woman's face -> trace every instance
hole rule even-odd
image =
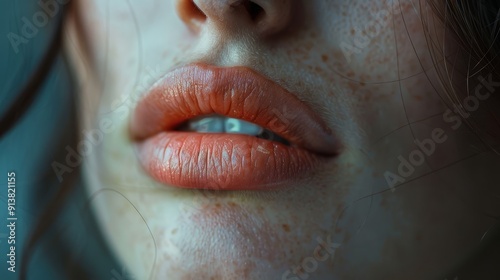
[[[436,64],[443,66],[442,60],[432,61],[428,46],[453,54],[453,48],[445,47],[444,30],[425,1],[306,0],[224,0],[77,1],[76,12],[68,21],[67,45],[80,83],[80,106],[83,129],[80,153],[84,159],[86,184],[103,234],[120,260],[139,279],[302,279],[427,279],[443,277],[471,254],[494,221],[484,214],[495,208],[490,196],[496,162],[492,156],[477,150],[480,143],[454,113],[444,105]],[[172,117],[178,122],[209,112],[223,114],[211,102],[219,98],[236,103],[225,115],[250,120],[256,114],[255,123],[291,141],[290,145],[246,135],[172,132]],[[478,106],[484,106],[492,85],[478,88]],[[281,127],[272,127],[269,116],[273,109]],[[456,73],[457,84],[466,80]]]

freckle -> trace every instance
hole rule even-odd
[[[351,35],[355,35],[356,32],[355,29],[351,29],[350,31]]]
[[[323,54],[321,57],[323,62],[327,62],[329,58],[328,57],[326,54]]]
[[[305,50],[309,52],[310,51],[311,51],[314,46],[312,45],[314,44],[308,43],[306,44],[305,45]]]
[[[228,206],[231,207],[235,207],[238,205],[236,203],[232,202],[228,202]]]
[[[343,242],[348,243],[351,238],[351,234],[348,232],[346,232]]]
[[[416,242],[417,241],[421,241],[422,239],[422,234],[421,233],[417,233],[415,237]]]
[[[388,202],[385,196],[381,199],[380,204],[380,206],[383,208],[387,206],[388,204]]]
[[[172,230],[171,233],[173,235],[175,235],[178,230],[177,228],[176,228]]]
[[[214,206],[217,208],[220,208],[221,206],[221,204],[220,203],[216,203]]]
[[[286,232],[290,232],[290,226],[287,224],[283,224],[282,226],[284,231]]]

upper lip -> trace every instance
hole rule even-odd
[[[233,67],[229,68],[217,67],[201,64],[193,64],[185,67],[178,68],[170,72],[154,85],[138,103],[131,121],[131,134],[134,139],[141,140],[152,136],[163,131],[172,130],[182,123],[197,116],[216,114],[252,122],[273,132],[285,138],[293,145],[317,154],[326,155],[335,155],[338,151],[338,142],[332,131],[318,115],[308,106],[293,94],[276,83],[256,72],[246,67]]]

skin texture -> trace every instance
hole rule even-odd
[[[486,215],[500,212],[492,196],[497,194],[499,158],[481,148],[481,143],[464,124],[443,115],[447,108],[436,70],[429,52],[429,39],[442,50],[444,42],[447,56],[457,53],[449,39],[444,40],[444,30],[424,1],[255,0],[265,11],[253,17],[247,7],[236,1],[194,0],[200,10],[194,9],[191,1],[105,1],[77,1],[66,25],[66,46],[79,82],[80,118],[84,131],[98,131],[100,136],[84,158],[86,188],[94,197],[92,203],[103,234],[118,258],[137,279],[442,279],[471,256],[495,221]],[[338,157],[311,177],[290,182],[288,188],[271,192],[227,192],[217,193],[173,188],[156,182],[141,169],[128,129],[131,114],[140,95],[172,68],[196,62],[225,66],[244,66],[254,69],[292,92],[323,119],[344,146]],[[435,144],[435,150],[409,174],[398,173],[401,158],[407,159],[418,147],[413,140],[431,139],[434,133],[440,143]],[[401,176],[395,185],[387,182],[387,172]],[[456,71],[456,83],[465,81]],[[429,26],[425,36],[423,21]]]

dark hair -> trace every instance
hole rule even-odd
[[[500,32],[500,1],[494,0],[477,0],[473,1],[461,0],[449,0],[445,1],[433,0],[426,0],[450,32],[461,52],[460,59],[467,62],[466,70],[463,74],[468,80],[482,75],[491,74],[496,80],[500,80],[500,71],[498,67],[500,59],[500,43],[498,39]],[[50,185],[53,190],[45,208],[41,213],[36,224],[32,228],[30,237],[25,245],[21,266],[20,278],[25,280],[29,266],[30,255],[39,243],[42,237],[50,232],[65,204],[71,194],[79,191],[79,172],[75,171],[69,174],[62,183],[53,183],[55,181],[51,168],[40,177],[38,188],[45,192]],[[42,60],[14,101],[0,119],[0,137],[5,137],[6,133],[20,120],[34,102],[47,75],[54,66],[57,57],[61,55],[64,18],[67,10],[56,17],[57,23],[55,32]],[[444,65],[455,65],[454,56],[449,56],[428,37],[428,44],[443,86],[446,90],[442,100],[451,105],[455,105],[459,108],[463,108],[464,95],[469,94],[455,88],[454,81]],[[500,144],[500,115],[499,93],[495,93],[488,105],[487,113],[476,118],[471,118],[464,120],[479,137],[494,138],[494,142],[486,140],[488,146],[493,149]],[[91,278],[89,269],[77,264],[68,266],[66,262],[71,262],[72,250],[71,246],[58,247],[55,259],[61,268],[67,268],[67,274],[71,275],[71,279],[87,279]],[[75,125],[68,128],[67,139],[53,143],[59,147],[59,152],[53,155],[55,159],[64,156],[64,144],[75,142],[77,138]],[[491,241],[500,245],[500,234],[489,234]],[[486,126],[481,120],[488,118],[490,125]],[[97,240],[97,244],[104,247],[102,240]],[[428,34],[430,27],[426,25]],[[487,252],[482,256],[489,256]],[[73,113],[72,120],[76,119]]]
[[[457,0],[440,1],[436,0],[428,0],[431,7],[445,26],[453,46],[458,48],[455,54],[445,53],[440,45],[428,38],[430,52],[445,93],[442,100],[447,104],[455,106],[462,117],[466,116],[465,103],[466,98],[472,91],[471,83],[490,77],[496,82],[500,80],[500,70],[499,66],[500,60],[500,1],[492,0],[461,1]],[[488,148],[492,149],[499,155],[500,151],[496,148],[500,143],[500,93],[493,91],[484,106],[470,117],[462,119]],[[463,79],[463,84],[457,85],[456,75]],[[428,28],[426,33],[432,33]]]
[[[50,20],[55,21],[54,25],[56,29],[53,33],[49,44],[43,55],[41,60],[23,87],[0,118],[0,138],[5,138],[14,126],[21,121],[28,111],[34,104],[41,93],[41,90],[49,75],[54,69],[61,55],[63,18],[64,12]],[[41,235],[49,225],[46,221],[52,220],[55,215],[56,208],[69,191],[73,181],[72,178],[62,185],[53,200],[53,203],[50,203],[51,207],[47,207],[45,211],[39,216],[38,223],[32,230],[32,236],[24,247],[25,252],[22,256],[20,278],[25,278],[25,268],[28,260],[26,252],[31,252],[35,245],[37,239],[36,237]],[[52,171],[48,168],[43,174],[35,175],[34,182],[41,182],[43,185],[33,190],[41,192],[44,187],[50,186],[50,182],[52,177]],[[37,198],[43,198],[47,196],[42,194]],[[53,144],[63,144],[57,142]]]
[[[4,140],[11,136],[15,137],[19,135],[9,135],[21,122],[25,122],[31,110],[39,109],[36,105],[48,97],[52,100],[63,97],[65,109],[54,108],[64,113],[63,120],[57,123],[58,135],[49,135],[52,147],[47,148],[50,160],[40,172],[30,174],[28,179],[23,171],[18,174],[31,183],[29,192],[19,189],[17,198],[22,209],[30,209],[34,214],[36,222],[31,226],[26,239],[17,240],[16,246],[23,251],[17,256],[19,279],[26,279],[29,268],[34,266],[38,270],[43,268],[45,273],[57,274],[72,279],[96,279],[98,275],[110,275],[110,268],[119,268],[97,230],[97,226],[91,216],[87,201],[82,201],[85,196],[80,185],[80,173],[78,168],[66,174],[63,181],[58,181],[50,165],[50,161],[64,162],[65,153],[64,146],[74,146],[78,139],[77,131],[79,131],[76,118],[76,95],[72,94],[73,78],[69,75],[60,75],[68,72],[68,63],[62,49],[64,21],[73,2],[69,1],[66,5],[59,5],[58,9],[38,31],[31,36],[31,43],[24,37],[24,44],[12,45],[14,52],[19,53],[21,58],[30,57],[25,53],[34,52],[33,47],[44,47],[35,68],[28,77],[18,94],[12,94],[9,106],[2,113],[0,120],[0,138]],[[109,260],[108,269],[97,271],[92,263],[75,263],[75,256],[89,255],[89,251],[105,256]],[[58,78],[62,77],[64,86],[49,87],[48,80],[54,80],[51,73],[57,73]],[[68,220],[62,213],[71,209],[74,221]],[[26,233],[20,224],[17,228],[19,238]],[[40,140],[35,128],[32,132],[33,140]],[[48,38],[48,45],[35,44]],[[36,257],[37,262],[30,265],[30,261]],[[68,91],[60,94],[53,89]],[[48,264],[53,267],[51,270],[43,266]],[[77,235],[81,238],[75,243],[74,239]],[[27,67],[20,66],[22,70],[28,71]],[[29,194],[21,197],[21,191]],[[43,109],[55,110],[51,107]],[[37,263],[43,259],[43,264]],[[21,216],[24,222],[28,222]],[[73,203],[70,208],[69,202]]]

